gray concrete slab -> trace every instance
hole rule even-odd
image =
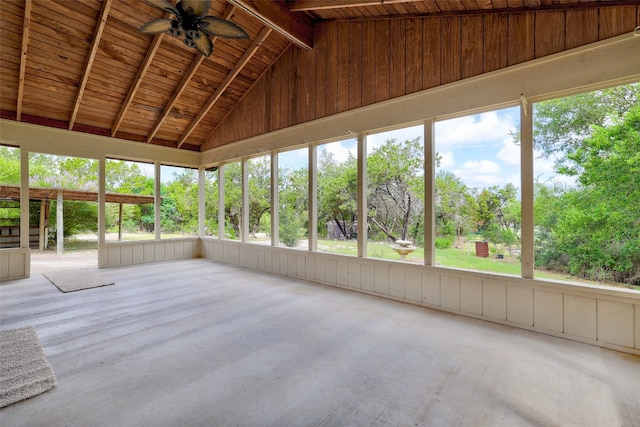
[[[34,325],[60,385],[47,393],[0,410],[0,420],[3,426],[212,426],[446,426],[453,425],[486,426],[556,425],[567,426],[632,426],[640,424],[640,357],[548,336],[333,288],[198,259],[101,270],[117,284],[63,295],[41,275],[0,285],[1,328]]]

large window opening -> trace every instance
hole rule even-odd
[[[291,248],[302,249],[308,249],[308,222],[309,218],[308,209],[309,192],[308,187],[309,170],[308,165],[308,147],[294,150],[278,153],[279,215],[279,245]]]
[[[318,234],[317,251],[324,252],[357,256],[357,235],[358,231],[357,214],[357,142],[355,138],[325,144],[317,146],[317,182]]]
[[[1,188],[0,197],[0,249],[5,248],[20,248],[20,241],[21,204],[20,197],[20,149],[15,147],[0,145],[0,184]],[[29,243],[30,247],[38,247],[37,235],[33,243],[31,237]],[[30,224],[39,224],[30,218]]]
[[[154,164],[120,160],[106,159],[105,189],[108,194],[112,192],[113,196],[107,195],[107,202],[105,208],[106,241],[151,240],[155,238],[154,187]]]
[[[35,153],[29,153],[29,173],[30,197],[34,203],[29,206],[34,208],[34,212],[30,212],[30,228],[38,228],[40,247],[43,250],[55,248],[59,253],[78,250],[97,249],[98,209],[97,205],[98,179],[98,161],[90,159]],[[38,218],[38,222],[33,223],[32,219]]]
[[[534,104],[535,190],[534,210],[535,224],[535,277],[587,282],[640,289],[640,84],[636,83],[542,102]]]
[[[515,107],[436,122],[435,127],[436,174],[435,184],[435,230],[436,264],[449,267],[509,274],[521,276],[520,255],[520,149],[517,138],[520,125],[519,108]]]
[[[424,263],[424,157],[423,126],[415,126],[386,132],[367,135],[367,200],[368,234],[367,257],[397,260],[404,260],[416,263]]]
[[[188,236],[197,236],[198,232],[198,174],[197,169],[172,166],[161,165],[161,203],[160,207],[161,225],[161,238],[178,238]]]
[[[271,161],[269,156],[262,156],[247,160],[248,185],[249,217],[248,242],[262,244],[270,244],[271,216]]]
[[[240,162],[234,162],[223,165],[224,181],[224,207],[225,229],[225,234],[224,238],[232,240],[241,240],[242,204],[242,183],[241,166]]]

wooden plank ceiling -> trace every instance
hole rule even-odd
[[[207,59],[168,34],[150,35],[139,34],[137,30],[143,23],[169,15],[141,0],[1,0],[0,5],[0,117],[7,119],[116,137],[133,141],[199,151],[204,142],[287,49],[313,49],[314,26],[319,21],[338,20],[387,19],[395,17],[461,14],[499,13],[557,8],[585,8],[635,2],[608,0],[315,0],[213,0],[208,14],[234,21],[250,35],[248,39],[214,39],[214,53]]]

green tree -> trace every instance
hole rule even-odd
[[[453,172],[442,170],[437,173],[435,183],[435,206],[436,228],[436,235],[442,237],[451,237],[456,236],[460,245],[460,237],[473,229],[473,220],[472,216],[476,207],[474,198],[465,184]]]
[[[368,219],[370,223],[392,241],[399,239],[405,240],[409,238],[409,233],[413,231],[411,238],[415,241],[423,234],[422,215],[424,208],[424,150],[419,137],[401,142],[396,139],[390,139],[371,153],[367,158],[368,180],[369,185],[368,198]],[[372,228],[372,234],[376,231]]]
[[[345,237],[351,237],[349,226],[357,220],[357,168],[356,159],[350,154],[345,162],[341,163],[337,162],[333,154],[329,150],[324,150],[319,158],[318,177],[318,226],[320,230],[326,232],[326,225],[334,222]]]

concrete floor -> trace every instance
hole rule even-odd
[[[116,285],[63,294],[42,276],[0,284],[2,329],[34,325],[60,384],[49,392],[0,410],[0,421],[3,426],[445,426],[457,425],[486,426],[558,425],[563,426],[640,426],[640,357],[477,320],[398,303],[384,299],[197,259],[97,271],[116,280]]]

